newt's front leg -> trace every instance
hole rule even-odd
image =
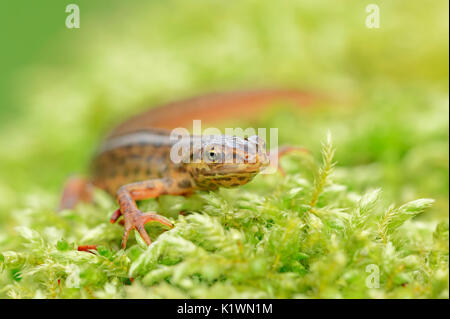
[[[124,232],[122,240],[122,248],[125,248],[130,231],[134,229],[138,231],[145,242],[149,245],[151,244],[151,240],[144,227],[147,222],[154,221],[158,222],[171,228],[174,226],[168,219],[154,212],[142,213],[138,208],[135,201],[143,199],[155,198],[163,194],[180,195],[187,191],[185,190],[177,192],[171,189],[172,181],[169,179],[157,179],[129,184],[120,187],[117,193],[117,198],[119,203],[120,209],[115,212],[111,218],[111,222],[115,222],[122,214],[124,217]]]

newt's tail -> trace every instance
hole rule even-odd
[[[318,99],[318,95],[297,90],[291,89],[275,89],[273,90],[260,90],[219,93],[213,93],[202,96],[174,102],[161,106],[152,108],[144,112],[137,115],[122,123],[111,132],[109,137],[112,137],[150,128],[171,129],[178,127],[190,127],[193,120],[200,120],[209,124],[215,122],[225,119],[240,118],[238,119],[253,117],[261,112],[273,102],[282,101],[287,101],[301,107],[312,104],[313,101]]]

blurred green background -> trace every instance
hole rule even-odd
[[[21,204],[23,195],[30,191],[57,192],[68,173],[83,172],[100,138],[114,123],[151,105],[212,91],[266,87],[292,87],[328,94],[341,101],[339,106],[304,112],[296,118],[282,112],[262,124],[280,126],[280,143],[299,143],[315,151],[325,130],[330,128],[338,144],[338,159],[341,165],[368,165],[375,180],[379,177],[402,200],[417,196],[442,197],[444,207],[448,207],[448,39],[448,1],[432,1],[425,4],[419,1],[376,1],[380,8],[380,29],[370,29],[365,26],[367,1],[348,1],[344,5],[329,1],[280,1],[275,4],[269,1],[243,1],[229,2],[209,0],[205,1],[77,1],[81,12],[81,29],[65,28],[66,3],[49,1],[10,1],[1,3],[0,100],[0,169],[1,173],[0,194],[2,208]]]
[[[36,208],[52,211],[56,207],[63,182],[70,174],[86,172],[89,161],[101,138],[114,124],[139,111],[161,103],[214,91],[238,90],[269,87],[296,88],[330,96],[330,100],[310,108],[295,111],[280,105],[250,125],[279,128],[279,144],[298,144],[310,149],[316,158],[320,158],[320,144],[329,129],[336,145],[336,183],[346,186],[350,197],[380,186],[383,191],[383,202],[400,204],[418,198],[432,198],[436,200],[431,209],[420,215],[413,231],[427,230],[428,237],[440,221],[449,221],[449,194],[448,1],[332,1],[242,0],[238,1],[206,0],[131,1],[77,0],[81,13],[81,29],[66,29],[66,3],[47,0],[0,2],[0,246],[17,250],[14,226],[32,224],[27,213]],[[366,5],[374,3],[380,6],[380,29],[370,29],[365,26]],[[291,159],[284,162],[288,172],[299,164]]]

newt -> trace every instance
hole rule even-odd
[[[158,222],[170,228],[175,227],[171,221],[155,212],[142,213],[139,209],[135,201],[152,198],[156,198],[162,195],[188,195],[198,190],[215,190],[221,187],[237,187],[249,182],[262,170],[269,165],[270,160],[265,148],[265,143],[258,135],[245,138],[224,135],[203,137],[191,136],[190,143],[197,140],[202,147],[190,149],[189,158],[178,163],[171,160],[170,153],[174,141],[170,139],[171,129],[185,125],[195,119],[211,121],[227,118],[239,118],[260,113],[262,109],[275,101],[289,101],[301,107],[310,104],[312,99],[311,95],[295,90],[260,90],[254,91],[215,93],[172,103],[152,108],[125,121],[112,130],[101,144],[92,161],[89,178],[71,178],[65,186],[58,210],[71,209],[80,201],[88,202],[92,201],[92,191],[95,186],[116,197],[119,207],[112,215],[110,221],[114,224],[122,215],[124,228],[121,245],[125,250],[130,231],[135,228],[148,246],[152,242],[143,225],[151,221]],[[285,148],[284,153],[298,148]],[[258,152],[249,152],[251,148]]]

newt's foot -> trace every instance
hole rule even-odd
[[[144,225],[149,222],[152,221],[158,222],[169,227],[169,228],[173,228],[174,226],[168,219],[162,216],[155,213],[143,213],[136,209],[125,211],[124,218],[124,233],[122,239],[122,248],[125,249],[128,237],[131,230],[136,229],[139,233],[147,245],[151,245],[151,240],[145,229]],[[123,214],[119,209],[115,211],[111,217],[110,222],[112,223],[116,222],[118,218]]]

